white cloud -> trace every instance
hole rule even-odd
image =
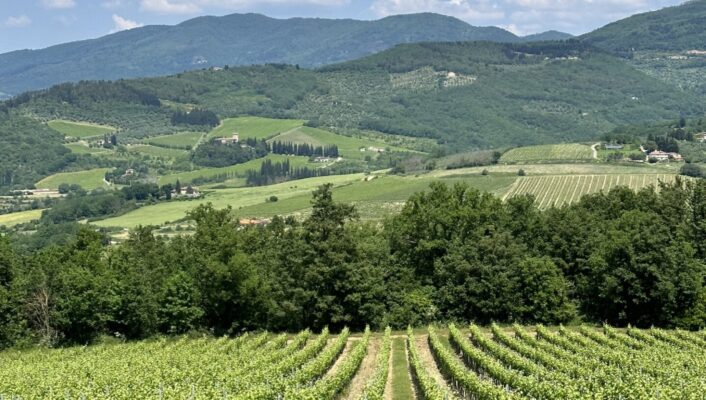
[[[494,21],[502,20],[506,15],[505,11],[494,2],[489,0],[478,0],[472,2],[468,0],[377,0],[372,3],[371,9],[377,16],[386,16],[398,14],[402,14],[426,12],[432,12],[454,16],[472,23],[477,23],[488,24]]]
[[[192,1],[164,0],[141,0],[141,10],[164,14],[194,14],[200,12],[201,10],[196,1]]]
[[[114,27],[110,33],[113,33],[117,32],[136,28],[144,26],[143,24],[138,22],[127,19],[113,13],[112,18],[114,23]]]
[[[64,26],[68,27],[69,26],[73,25],[78,19],[76,16],[72,15],[59,15],[61,16],[56,16],[54,19]]]
[[[74,0],[42,0],[42,4],[47,8],[54,9],[60,9],[73,8],[76,4]]]
[[[5,27],[12,28],[20,28],[28,26],[32,23],[31,19],[25,15],[15,16],[11,16],[6,19],[3,24]]]
[[[373,0],[370,10],[376,15],[381,17],[396,14],[424,12],[434,12],[454,16],[475,25],[494,25],[502,27],[519,34],[528,34],[553,29],[561,30],[576,34],[584,33],[595,28],[636,13],[658,9],[665,6],[677,4],[684,0]]]
[[[107,9],[114,10],[128,6],[130,2],[126,0],[107,0],[102,2],[102,6]]]
[[[195,14],[200,12],[205,8],[217,8],[229,10],[236,10],[248,7],[262,5],[275,5],[279,4],[288,5],[338,6],[350,3],[351,0],[141,0],[141,10],[163,14]]]

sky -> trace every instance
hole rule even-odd
[[[453,16],[477,26],[499,26],[521,36],[553,29],[574,34],[581,34],[630,15],[680,3],[684,0],[0,0],[0,53],[22,49],[36,49],[71,41],[94,38],[127,29],[156,24],[176,24],[196,16],[254,12],[278,18],[302,17],[345,18],[368,20],[381,18],[390,15],[423,12],[433,12]]]

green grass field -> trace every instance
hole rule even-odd
[[[71,150],[72,153],[79,154],[102,154],[109,153],[110,150],[102,148],[93,148],[89,147],[84,144],[80,143],[69,143],[64,145],[66,147]]]
[[[95,124],[84,122],[78,122],[63,120],[53,120],[48,122],[49,127],[67,136],[82,138],[95,137],[115,132],[116,128],[108,126]]]
[[[265,157],[253,160],[247,162],[226,167],[214,168],[203,168],[192,171],[184,172],[176,174],[161,176],[158,181],[160,185],[168,183],[175,183],[178,178],[181,183],[187,184],[198,178],[208,178],[220,175],[226,175],[231,179],[245,176],[246,171],[255,169],[259,170],[262,162],[268,158],[274,162],[280,162],[289,159],[292,166],[301,166],[310,165],[308,157],[297,157],[273,154],[270,154]]]
[[[16,225],[36,220],[40,218],[43,210],[30,210],[26,211],[18,212],[8,214],[4,214],[0,215],[0,226],[6,226],[10,227]]]
[[[189,153],[185,150],[174,149],[170,148],[161,147],[150,145],[132,145],[127,148],[130,152],[142,154],[160,158],[171,159],[188,156]]]
[[[569,160],[582,161],[590,160],[594,157],[590,146],[581,144],[558,144],[556,145],[548,145],[521,147],[512,149],[504,153],[499,160],[502,163],[546,162],[563,161],[571,161]]]
[[[96,222],[97,226],[133,228],[138,225],[160,225],[178,220],[184,217],[187,211],[201,204],[212,203],[216,208],[233,207],[234,215],[240,217],[270,217],[274,215],[304,215],[309,212],[311,205],[311,192],[322,183],[334,183],[333,193],[335,200],[356,205],[362,219],[377,219],[398,211],[411,194],[427,189],[431,182],[440,180],[449,184],[462,181],[481,190],[501,193],[515,181],[516,177],[509,175],[490,177],[477,175],[471,176],[454,176],[438,178],[418,177],[382,176],[365,182],[363,174],[344,175],[297,180],[269,186],[212,190],[203,198],[198,200],[163,203],[141,208],[118,217]],[[278,197],[278,202],[267,202],[266,199],[273,195]]]
[[[157,146],[181,148],[186,149],[193,147],[199,140],[203,134],[196,132],[186,132],[177,134],[154,137],[147,140],[147,143]]]
[[[368,139],[352,137],[341,135],[321,129],[308,127],[301,127],[276,136],[272,139],[284,142],[288,142],[300,144],[307,144],[316,146],[337,145],[341,156],[348,159],[362,159],[369,155],[374,157],[378,153],[369,151],[360,152],[360,148],[374,147],[383,149],[388,148],[401,151],[410,151],[402,148],[390,146],[383,142]]]
[[[110,170],[110,168],[99,168],[88,170],[75,172],[59,173],[47,177],[36,183],[36,187],[40,189],[56,189],[63,183],[80,185],[84,190],[92,190],[100,187],[104,187],[105,185],[103,180],[106,172]]]
[[[281,133],[303,126],[304,120],[280,119],[275,119],[249,116],[247,117],[230,118],[222,121],[220,125],[213,130],[208,134],[208,138],[221,137],[231,137],[236,131],[240,136],[241,140],[246,138],[267,139],[271,138]]]
[[[564,175],[520,177],[507,192],[503,198],[507,199],[517,195],[530,194],[535,196],[536,203],[540,209],[546,209],[555,206],[560,206],[577,202],[584,195],[601,191],[606,191],[619,186],[625,186],[635,190],[650,186],[658,187],[659,182],[671,183],[676,179],[676,175],[670,174],[615,174],[611,175]]]

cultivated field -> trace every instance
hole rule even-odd
[[[66,136],[82,138],[94,137],[101,136],[115,132],[117,128],[84,122],[76,122],[64,120],[54,120],[49,122],[48,123],[49,127],[61,133]]]
[[[184,132],[186,133],[181,133],[170,135],[154,137],[147,140],[148,143],[157,146],[187,149],[193,147],[199,140],[203,134],[196,132]]]
[[[213,130],[208,135],[209,138],[218,137],[229,137],[235,132],[239,133],[241,139],[251,138],[262,139],[269,139],[281,133],[303,126],[304,120],[280,119],[275,119],[249,116],[247,117],[230,118],[222,121],[220,125]]]
[[[45,349],[15,350],[0,353],[0,396],[10,398],[94,398],[127,399],[141,398],[240,399],[419,399],[445,400],[464,399],[649,399],[702,398],[706,390],[706,333],[652,329],[647,330],[583,327],[553,330],[539,326],[483,329],[476,326],[460,329],[452,326],[397,332],[351,334],[347,328],[335,335],[325,329],[318,334],[305,330],[295,335],[262,333],[244,334],[236,338],[179,338],[50,350]]]
[[[607,174],[603,175],[565,175],[543,176],[530,176],[520,177],[512,186],[502,198],[506,199],[514,196],[528,194],[534,195],[539,209],[544,209],[554,206],[560,206],[578,201],[584,195],[601,191],[607,191],[618,186],[624,186],[636,190],[649,186],[659,187],[659,182],[671,183],[676,179],[676,175],[670,174]]]
[[[56,189],[63,183],[80,185],[83,189],[88,190],[96,189],[105,185],[104,180],[105,173],[111,169],[109,168],[99,168],[88,170],[75,172],[59,173],[47,177],[36,183],[36,187],[40,189]]]
[[[30,210],[26,211],[18,212],[8,214],[4,214],[0,215],[0,226],[12,226],[36,220],[40,218],[43,210]]]
[[[558,144],[556,145],[548,145],[521,147],[512,149],[504,153],[499,160],[502,163],[546,162],[563,161],[568,161],[573,160],[580,161],[591,160],[593,157],[593,152],[590,146],[581,144]]]

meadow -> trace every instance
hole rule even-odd
[[[203,135],[202,133],[194,132],[185,132],[171,135],[159,136],[147,139],[147,143],[157,146],[173,148],[188,149],[192,148],[200,139]]]
[[[94,222],[97,226],[133,228],[139,225],[158,225],[179,220],[186,216],[186,212],[201,204],[211,203],[217,208],[233,207],[233,215],[240,217],[270,217],[276,215],[304,215],[311,209],[311,191],[325,183],[333,183],[334,200],[356,205],[362,219],[379,219],[398,211],[411,194],[427,189],[432,182],[440,180],[449,184],[463,181],[480,190],[500,193],[515,180],[514,176],[507,175],[494,177],[480,176],[453,176],[442,178],[386,176],[380,175],[368,177],[362,174],[349,174],[296,180],[268,186],[206,190],[205,196],[199,200],[170,202],[147,206],[117,217]],[[275,196],[279,199],[275,202],[268,202],[269,196]]]
[[[183,157],[188,157],[188,151],[173,148],[169,148],[156,146],[152,145],[132,145],[128,147],[128,151],[150,156],[169,159]]]
[[[41,216],[43,210],[27,210],[29,211],[24,211],[7,214],[0,214],[0,226],[5,226],[9,227],[39,219]]]
[[[269,139],[281,133],[303,126],[304,121],[295,119],[277,119],[249,116],[243,117],[224,119],[219,126],[215,128],[208,134],[208,138],[221,137],[229,137],[237,132],[240,136],[241,140],[248,138],[263,139]]]
[[[78,122],[63,120],[53,120],[48,122],[48,126],[66,136],[81,138],[97,137],[116,132],[116,128],[109,126],[96,124],[85,122]]]
[[[499,161],[503,163],[545,162],[549,162],[560,161],[564,162],[572,160],[581,161],[592,160],[593,154],[591,147],[587,145],[573,143],[571,144],[563,144],[547,145],[520,147],[509,150],[502,155]]]
[[[84,190],[91,190],[105,186],[104,179],[105,173],[111,169],[109,168],[99,168],[83,171],[58,173],[45,178],[36,183],[36,187],[40,189],[57,189],[61,183],[80,185]]]
[[[649,186],[659,189],[659,183],[673,183],[678,176],[671,174],[612,174],[610,175],[564,175],[521,177],[514,183],[502,198],[507,199],[515,196],[529,194],[534,196],[537,206],[541,209],[560,206],[577,202],[584,195],[603,191],[607,191],[619,186],[624,186],[636,191]]]
[[[246,333],[236,337],[165,338],[129,343],[110,343],[50,350],[40,348],[0,352],[0,396],[11,398],[94,398],[131,399],[136,398],[249,399],[412,399],[451,400],[468,398],[479,399],[571,399],[618,398],[627,400],[653,398],[700,398],[706,390],[706,333],[671,330],[580,326],[574,328],[513,325],[505,328],[493,325],[485,329],[475,325],[460,328],[450,325],[402,332],[383,331],[352,334],[346,327],[335,335],[326,328],[317,333],[305,330],[296,334]]]

